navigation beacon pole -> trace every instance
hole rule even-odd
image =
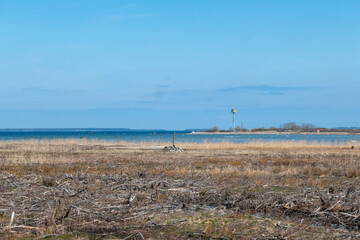
[[[231,111],[233,114],[233,132],[235,132],[235,115],[236,111],[235,107],[232,107]]]

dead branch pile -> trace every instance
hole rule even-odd
[[[306,220],[316,226],[324,225],[339,228],[344,228],[358,231],[360,227],[360,213],[359,209],[360,199],[360,192],[352,186],[350,187],[345,187],[336,191],[332,188],[327,190],[320,190],[316,188],[308,188],[291,194],[287,194],[275,192],[255,193],[244,192],[240,194],[232,196],[225,202],[225,206],[230,209],[236,209],[240,211],[244,211],[249,210],[253,213],[262,216],[281,216],[287,218]]]
[[[248,188],[241,192],[235,193],[205,181],[181,180],[154,178],[148,177],[141,173],[136,177],[127,175],[102,175],[88,174],[66,175],[56,178],[34,175],[28,175],[22,178],[10,174],[0,173],[0,215],[2,219],[0,226],[0,233],[5,231],[20,232],[28,232],[40,234],[63,231],[96,232],[114,233],[118,235],[122,234],[119,224],[131,221],[143,220],[156,213],[179,211],[195,211],[216,209],[220,211],[226,211],[250,213],[260,216],[275,216],[279,217],[301,219],[313,224],[324,225],[355,230],[359,230],[360,222],[359,206],[360,202],[360,192],[352,186],[341,189],[333,189],[321,190],[314,188],[310,188],[288,194],[274,191],[256,192]]]
[[[169,152],[182,152],[183,151],[180,147],[172,146],[165,146],[164,149],[164,151]]]

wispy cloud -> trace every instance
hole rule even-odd
[[[294,86],[282,86],[262,85],[251,85],[249,86],[239,86],[228,88],[223,88],[216,90],[219,92],[252,92],[250,91],[257,92],[265,92],[272,95],[281,95],[285,92],[292,91],[305,91],[315,89],[318,87],[314,87]]]
[[[170,85],[159,85],[155,86],[156,88],[156,90],[154,94],[154,98],[155,100],[159,100],[163,98],[169,91]]]
[[[50,88],[32,87],[26,87],[28,88],[24,88],[18,89],[22,92],[26,93],[49,93],[54,94],[71,93],[80,93],[85,91],[82,89],[60,89]]]
[[[282,95],[285,93],[278,91],[268,91],[267,94],[272,95]]]
[[[38,88],[36,87],[30,87],[28,88],[22,88],[21,91],[28,92],[51,92],[56,90],[53,89]]]

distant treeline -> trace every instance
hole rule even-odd
[[[262,128],[248,129],[237,126],[235,127],[235,132],[252,132],[271,131],[284,132],[288,131],[295,132],[316,132],[320,130],[322,132],[356,132],[360,132],[360,129],[349,129],[329,128],[319,127],[311,123],[306,123],[298,124],[294,122],[287,122],[282,124],[277,127]],[[216,126],[215,126],[205,131],[208,132],[233,132],[234,130],[231,128],[227,130],[221,130]]]

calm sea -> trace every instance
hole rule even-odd
[[[43,139],[78,139],[114,141],[147,142],[171,142],[173,137],[173,131],[153,130],[141,130],[136,131],[132,130],[114,129],[18,129],[14,130],[0,130],[0,140],[25,140],[34,139],[38,140]],[[216,134],[200,135],[189,134],[191,131],[176,131],[176,142],[193,142],[197,143],[208,142],[232,142],[239,143],[253,141],[292,141],[323,142],[339,143],[346,142],[360,142],[360,135],[269,135],[265,134],[233,135],[220,135]]]

